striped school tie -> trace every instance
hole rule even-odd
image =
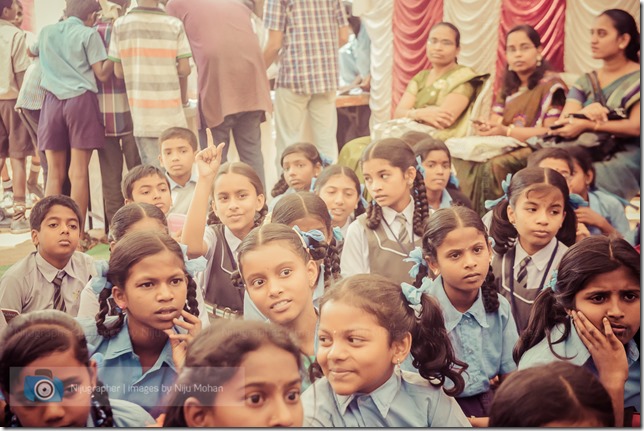
[[[401,225],[397,236],[399,242],[401,243],[405,243],[409,242],[409,237],[406,224],[407,222],[406,217],[401,213],[400,213],[395,216],[395,220],[397,220],[400,224]]]
[[[60,271],[53,281],[54,291],[54,298],[53,302],[55,307],[53,308],[61,311],[66,312],[66,308],[63,296],[62,297],[61,287],[63,280],[66,275],[65,271]]]
[[[519,267],[519,271],[517,277],[517,286],[523,289],[527,289],[527,267],[531,260],[531,256],[526,256],[520,263]]]

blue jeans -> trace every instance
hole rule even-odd
[[[230,142],[230,137],[231,131],[234,138],[236,147],[241,161],[251,166],[255,171],[265,186],[264,167],[264,162],[261,150],[261,135],[260,126],[261,122],[265,120],[265,115],[264,111],[250,111],[231,114],[226,116],[221,124],[215,127],[210,128],[216,145],[222,142],[227,143],[223,150],[222,159],[225,163],[227,159],[227,154]],[[205,129],[199,130],[200,144],[201,149],[206,147],[206,136]]]
[[[141,164],[146,165],[152,165],[161,168],[159,157],[160,153],[160,146],[158,141],[158,137],[143,137],[135,136],[136,145],[140,154]]]

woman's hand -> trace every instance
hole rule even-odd
[[[432,106],[415,110],[412,119],[417,120],[421,120],[424,122],[437,129],[444,129],[452,125],[455,119],[452,113],[436,106]]]
[[[507,133],[507,127],[500,124],[490,124],[486,122],[475,124],[476,130],[478,135],[483,136],[505,136]]]
[[[195,157],[195,161],[197,165],[198,173],[200,177],[209,178],[213,178],[216,174],[221,164],[223,150],[225,143],[221,143],[216,147],[210,129],[206,128],[207,139],[208,147],[198,152]]]
[[[604,122],[608,121],[607,115],[610,110],[597,102],[593,102],[579,111],[580,114],[584,114],[589,120],[596,122]]]
[[[579,242],[585,238],[590,237],[591,235],[586,225],[578,220],[576,232],[576,238],[575,242]]]
[[[558,125],[563,124],[564,126],[558,129],[550,130],[549,134],[554,135],[560,136],[566,139],[573,139],[578,137],[579,135],[588,130],[592,130],[595,123],[588,120],[580,119],[569,117],[569,118],[557,120],[554,124]]]
[[[177,318],[173,319],[174,324],[187,330],[188,332],[184,334],[175,333],[173,329],[163,330],[168,336],[171,344],[173,361],[178,372],[184,365],[187,351],[187,346],[201,330],[202,323],[198,317],[191,314],[185,310],[182,310],[181,314],[184,320]]]
[[[610,234],[615,230],[605,218],[599,214],[588,207],[579,207],[575,212],[578,222],[587,225],[594,226],[598,228],[605,234]]]

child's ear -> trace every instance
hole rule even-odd
[[[589,169],[585,174],[585,182],[587,187],[590,187],[594,180],[594,173],[592,169]]]
[[[35,229],[32,229],[31,232],[31,239],[33,244],[37,247],[39,244],[39,231]]]
[[[127,299],[125,294],[124,289],[121,288],[117,286],[113,286],[112,289],[112,298],[113,296],[115,302],[118,306],[120,308],[124,311],[127,309]]]
[[[217,214],[217,210],[214,197],[213,196],[212,204],[211,202],[211,207],[215,215],[217,215],[218,218],[220,216]]]
[[[392,362],[394,365],[398,365],[404,361],[408,355],[410,351],[412,342],[412,336],[408,331],[401,340],[392,342],[392,355],[393,353]]]
[[[309,287],[313,289],[316,285],[319,273],[319,267],[317,263],[312,259],[311,259],[307,262],[306,267],[307,275],[309,283]]]
[[[265,203],[265,195],[263,194],[258,194],[257,196],[257,200],[256,211],[260,211],[263,207]]]
[[[124,205],[126,205],[134,202],[134,201],[128,198],[125,198],[124,201]]]
[[[408,183],[412,188],[416,177],[416,168],[412,166],[410,166],[405,170],[404,174],[404,178],[407,183]]]
[[[515,214],[514,210],[511,205],[508,205],[506,211],[508,219],[509,222],[514,225],[516,222],[515,218]]]
[[[432,276],[432,278],[436,278],[440,273],[440,268],[438,264],[434,259],[429,256],[426,256],[425,259],[431,272]]]
[[[319,174],[320,174],[322,169],[322,165],[318,162],[316,162],[314,168],[314,177],[316,177],[317,178]]]
[[[195,397],[190,397],[183,403],[183,412],[187,427],[195,427],[200,428],[213,426],[212,409],[207,406],[203,406]]]
[[[92,359],[90,359],[88,368],[90,379],[90,383],[92,387],[96,386],[98,378],[97,375],[97,364],[96,360]]]

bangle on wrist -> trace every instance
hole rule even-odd
[[[507,126],[506,135],[508,137],[512,136],[511,135],[512,129],[516,128],[514,124],[510,124],[512,125]]]

